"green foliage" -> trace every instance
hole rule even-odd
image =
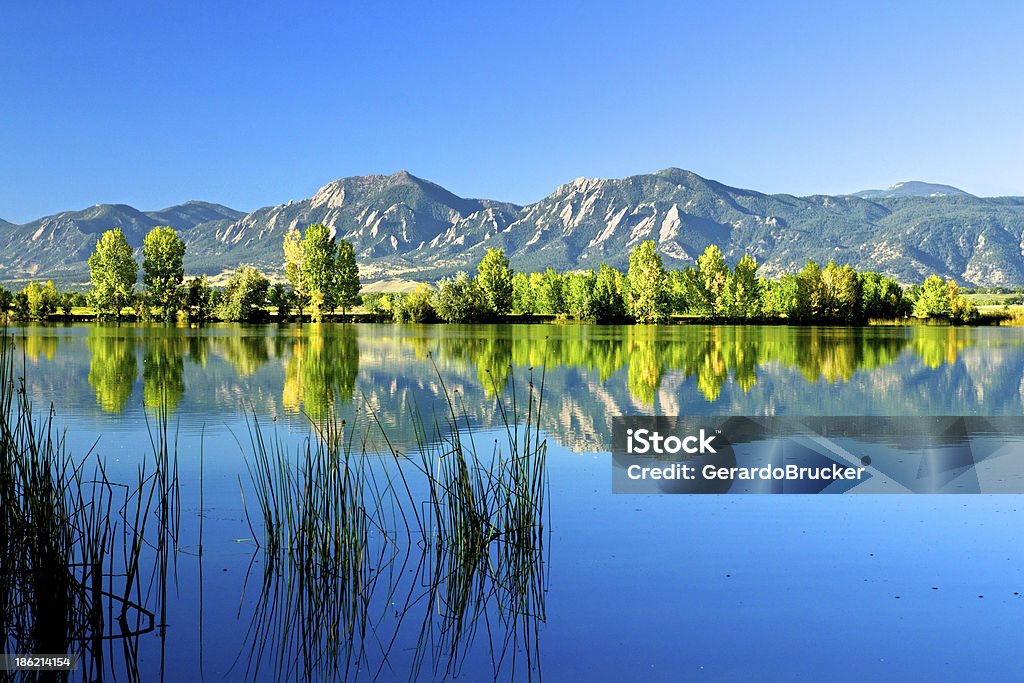
[[[278,321],[282,321],[287,320],[290,315],[293,299],[293,294],[283,283],[276,283],[271,286],[268,295],[268,301],[271,307],[275,308],[277,312]]]
[[[625,294],[626,286],[625,276],[618,270],[611,267],[606,264],[602,264],[595,279],[593,296],[594,318],[596,322],[614,322],[624,320],[627,315]]]
[[[726,314],[732,318],[759,318],[762,313],[762,307],[761,284],[756,274],[758,264],[754,258],[745,254],[737,264],[732,274],[728,277],[725,290]]]
[[[938,275],[932,275],[925,280],[914,304],[913,311],[914,316],[920,318],[933,318],[946,319],[956,323],[967,323],[976,321],[979,316],[977,307],[960,294],[957,284],[951,279],[944,282]]]
[[[169,321],[174,320],[181,302],[182,287],[184,279],[183,260],[186,248],[176,231],[169,227],[155,227],[144,237],[143,250],[143,283],[147,289],[149,304],[160,309],[163,319]]]
[[[28,297],[24,290],[14,296],[11,312],[11,317],[15,320],[22,321],[26,321],[30,319],[30,309]]]
[[[299,298],[304,298],[307,294],[304,288],[302,276],[303,266],[303,251],[302,236],[298,228],[292,227],[284,236],[283,246],[285,266],[285,275],[292,285],[293,290]]]
[[[817,262],[810,260],[803,269],[796,275],[796,294],[793,307],[789,313],[790,318],[799,321],[805,321],[821,318],[824,310],[822,297],[824,288],[821,269]]]
[[[657,252],[654,241],[646,241],[635,247],[630,256],[627,277],[629,292],[629,307],[631,315],[639,323],[656,323],[665,321],[668,311],[668,303],[664,293],[665,273],[660,256]]]
[[[75,303],[76,298],[74,292],[64,292],[59,295],[58,302],[58,306],[61,312],[66,318],[71,316]]]
[[[961,295],[954,295],[951,302],[951,315],[952,321],[958,324],[963,324],[976,322],[980,316],[980,314],[975,304]]]
[[[358,266],[356,262],[354,248],[350,242],[343,240],[338,244],[337,253],[335,284],[336,288],[337,304],[342,310],[343,314],[349,309],[361,303],[360,291],[361,285]]]
[[[489,248],[485,256],[478,265],[478,275],[476,279],[489,312],[496,315],[504,315],[513,309],[513,272],[509,265],[509,261],[501,249]]]
[[[92,288],[90,296],[91,302],[101,317],[112,315],[116,318],[120,317],[121,310],[133,302],[138,269],[132,250],[121,230],[117,228],[104,232],[96,244],[95,250],[88,260]]]
[[[268,292],[270,285],[269,280],[253,267],[247,266],[240,266],[235,272],[225,287],[217,311],[217,315],[221,320],[239,322],[248,322],[257,320],[265,316],[264,307],[267,303]]]
[[[598,309],[595,297],[595,291],[597,276],[589,270],[583,273],[570,273],[563,276],[563,287],[566,313],[575,320],[593,322],[597,320],[598,314]]]
[[[762,311],[765,317],[772,318],[790,317],[795,319],[794,312],[798,309],[799,283],[798,275],[786,274],[777,280],[761,280],[762,304]]]
[[[448,278],[441,281],[435,297],[433,306],[440,318],[447,322],[465,323],[470,322],[478,322],[485,319],[489,311],[486,300],[480,288],[475,280],[469,278],[466,273],[461,272],[454,279]]]
[[[212,318],[215,306],[214,293],[205,276],[190,279],[187,283],[185,297],[185,316],[188,321],[201,324],[207,322]]]
[[[520,315],[526,315],[536,313],[536,294],[531,285],[530,277],[526,273],[515,272],[512,279],[513,297],[513,304],[512,309],[513,313]]]
[[[946,284],[938,275],[932,275],[925,280],[914,304],[913,312],[915,317],[922,318],[950,318],[951,310]]]
[[[665,288],[665,294],[670,312],[680,314],[705,315],[705,311],[710,311],[697,270],[692,267],[687,267],[683,270],[674,270],[667,273]]]
[[[559,314],[565,312],[562,285],[562,276],[552,268],[548,268],[544,273],[530,273],[530,284],[535,294],[534,300],[535,312],[543,314]]]
[[[152,310],[147,296],[143,292],[138,292],[133,296],[132,303],[132,309],[136,320],[142,322],[149,322],[153,320]]]
[[[362,298],[362,303],[365,313],[371,315],[376,322],[384,322],[392,320],[392,295],[389,293],[381,293],[375,292],[366,294]]]
[[[395,322],[413,322],[417,323],[434,322],[438,317],[433,305],[434,291],[427,285],[420,285],[414,292],[393,300],[392,305],[392,317]]]
[[[309,310],[312,322],[320,322],[326,313],[332,312],[336,306],[336,270],[337,246],[327,227],[322,224],[314,224],[307,227],[302,244],[303,259],[301,270],[302,286],[309,299]]]
[[[716,318],[721,317],[727,313],[726,290],[729,278],[729,270],[721,250],[717,245],[712,244],[697,258],[696,279],[694,291],[695,298],[691,310],[701,315]]]
[[[13,317],[17,320],[25,321],[29,320],[44,321],[57,312],[61,301],[60,295],[53,282],[49,280],[44,287],[36,282],[30,282],[20,293],[24,299],[24,303],[16,306]]]
[[[0,286],[0,323],[4,320],[13,307],[14,299],[14,295],[4,287]]]
[[[861,318],[866,320],[870,318],[896,318],[904,315],[908,312],[903,290],[896,281],[879,273],[870,271],[860,274],[862,297],[862,307]]]
[[[829,321],[852,322],[860,318],[862,310],[862,296],[861,281],[856,271],[849,265],[838,266],[834,261],[830,260],[821,274],[821,311],[818,318]]]
[[[359,271],[352,244],[344,240],[337,244],[328,227],[322,224],[314,224],[307,227],[303,236],[294,228],[285,235],[283,245],[285,261],[285,273],[292,285],[295,296],[294,302],[300,311],[307,305],[311,319],[317,323],[340,306],[344,312],[360,303],[360,285]]]

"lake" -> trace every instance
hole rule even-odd
[[[303,325],[192,328],[93,325],[16,327],[17,368],[36,407],[52,406],[71,453],[103,457],[110,479],[131,481],[149,458],[158,407],[165,407],[176,448],[180,524],[169,560],[147,562],[138,594],[158,605],[155,629],[104,648],[105,672],[139,669],[143,680],[426,679],[571,680],[1021,678],[1024,668],[1013,646],[1024,619],[1024,541],[1017,496],[767,496],[613,495],[610,488],[613,415],[1024,415],[1024,333],[1014,328],[886,327],[491,325]],[[291,453],[313,432],[343,418],[370,470],[387,473],[394,490],[403,473],[411,479],[408,508],[380,505],[389,524],[424,509],[428,490],[415,478],[418,448],[445,443],[452,413],[465,439],[487,457],[505,443],[511,406],[525,412],[532,383],[540,402],[539,436],[547,439],[543,547],[515,557],[513,572],[491,554],[470,568],[445,553],[424,552],[416,529],[407,526],[392,548],[387,524],[369,532],[375,560],[355,592],[305,585],[303,576],[276,566],[256,543],[261,536],[250,469],[253,427]]]

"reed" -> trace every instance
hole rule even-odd
[[[248,486],[239,481],[250,529],[265,561],[259,596],[249,627],[246,678],[256,677],[268,661],[276,678],[353,678],[364,670],[372,679],[388,668],[388,656],[409,616],[419,614],[417,645],[410,678],[417,678],[428,660],[436,673],[455,676],[483,626],[497,670],[525,657],[527,672],[538,670],[537,631],[543,619],[546,559],[544,533],[549,494],[545,442],[539,428],[544,382],[535,387],[531,376],[524,400],[495,386],[503,428],[485,450],[458,393],[445,390],[447,414],[428,424],[416,406],[409,407],[417,442],[412,457],[394,446],[379,418],[368,405],[369,425],[360,431],[333,416],[311,426],[310,433],[290,452],[276,433],[265,435],[254,413],[249,421]],[[375,447],[370,428],[379,432],[384,448]],[[381,648],[371,661],[366,653],[368,644]],[[372,660],[378,662],[376,672],[366,668]]]
[[[547,474],[547,444],[540,431],[544,378],[542,373],[539,388],[529,376],[524,406],[517,394],[514,372],[509,368],[508,391],[494,378],[493,394],[503,427],[487,452],[477,448],[482,436],[475,434],[460,395],[446,391],[448,413],[444,425],[436,419],[428,431],[418,417],[417,439],[421,470],[429,486],[426,546],[430,559],[426,580],[429,604],[434,608],[426,612],[421,629],[419,655],[415,669],[418,673],[426,653],[433,652],[433,669],[447,676],[458,676],[465,656],[484,627],[496,677],[504,666],[515,680],[523,676],[515,672],[517,661],[524,658],[527,678],[539,672],[538,629],[546,617],[544,601],[547,582],[544,528],[549,519],[550,490]]]
[[[142,556],[154,543],[146,537],[146,521],[154,504],[160,512],[158,528],[174,531],[174,539],[165,534],[163,544],[165,558],[175,540],[178,517],[176,449],[168,444],[166,411],[157,420],[158,432],[154,435],[155,475],[146,475],[144,466],[135,485],[116,484],[109,479],[102,458],[92,459],[92,451],[76,458],[67,451],[63,433],[57,428],[52,407],[43,418],[36,417],[25,389],[23,360],[20,377],[16,376],[14,338],[5,330],[0,331],[0,630],[4,652],[79,653],[83,679],[103,679],[106,667],[115,665],[110,641],[121,641],[128,658],[117,666],[132,679],[138,679],[135,643],[139,635],[153,629],[153,616],[140,589],[140,569],[150,561]]]
[[[365,659],[362,650],[369,625],[368,607],[382,567],[388,564],[390,542],[379,522],[385,499],[363,454],[355,450],[354,431],[334,415],[319,423],[311,423],[311,430],[294,451],[289,451],[276,433],[267,438],[254,415],[249,426],[251,451],[246,460],[256,510],[245,510],[253,536],[266,561],[260,595],[248,633],[249,651],[247,676],[254,675],[265,658],[265,643],[276,643],[275,661],[275,675],[283,678],[337,676]]]

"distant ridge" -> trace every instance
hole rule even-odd
[[[1024,285],[1024,260],[1021,243],[1024,232],[1024,197],[979,198],[951,186],[917,182],[900,183],[888,189],[839,196],[771,194],[732,187],[679,168],[615,179],[577,178],[558,187],[548,197],[524,206],[494,200],[464,198],[404,170],[394,174],[347,177],[328,183],[310,197],[245,213],[207,202],[191,202],[146,213],[125,205],[106,204],[45,217],[23,225],[0,224],[0,281],[51,278],[64,283],[85,283],[88,278],[87,260],[101,231],[119,226],[136,249],[152,226],[172,225],[187,243],[186,271],[216,275],[246,262],[280,277],[282,237],[290,230],[321,221],[354,245],[364,280],[433,281],[461,270],[471,271],[489,247],[502,248],[518,270],[597,268],[602,262],[625,269],[631,249],[644,240],[654,240],[668,268],[690,266],[709,244],[719,244],[731,264],[748,252],[759,260],[761,274],[772,276],[799,269],[810,259],[848,263],[862,270],[877,270],[912,284],[933,273],[970,285]]]
[[[853,196],[871,199],[882,198],[905,197],[909,196],[918,197],[935,197],[958,196],[973,197],[973,195],[953,186],[917,181],[908,181],[894,184],[885,190],[866,190],[854,193]]]

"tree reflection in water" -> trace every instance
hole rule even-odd
[[[393,373],[400,384],[413,376],[428,384],[423,372],[430,355],[445,369],[472,376],[476,389],[486,398],[495,398],[506,386],[512,368],[542,367],[586,371],[602,385],[620,373],[631,400],[642,406],[653,406],[668,373],[694,380],[696,389],[707,402],[718,402],[727,383],[748,394],[758,383],[759,373],[768,367],[795,368],[808,383],[848,383],[856,373],[891,366],[909,349],[927,369],[956,364],[957,356],[973,342],[969,331],[952,327],[872,328],[760,326],[611,326],[575,325],[379,326],[340,324],[309,324],[300,326],[216,328],[215,335],[169,327],[150,329],[93,327],[86,338],[90,355],[88,381],[103,412],[119,413],[130,399],[137,374],[136,344],[143,344],[144,405],[155,406],[163,399],[172,410],[185,394],[185,358],[206,368],[208,348],[227,361],[238,378],[257,377],[272,358],[281,360],[284,375],[279,388],[283,411],[321,421],[354,398],[363,353],[363,368],[372,373]],[[22,341],[28,355],[55,356],[59,337],[35,332]],[[200,377],[197,388],[210,393]]]

